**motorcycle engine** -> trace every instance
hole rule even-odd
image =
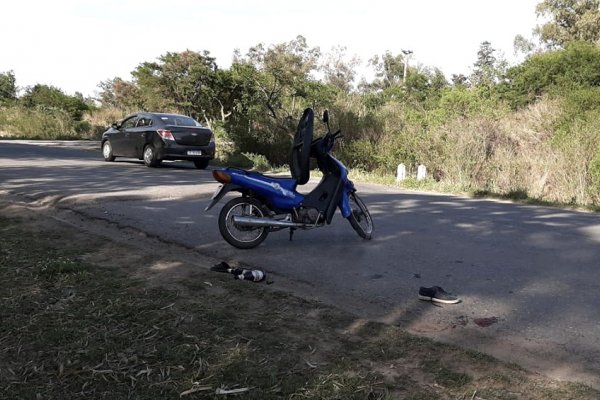
[[[315,224],[319,218],[320,214],[317,209],[313,208],[300,208],[298,211],[298,217],[300,222],[307,224]]]

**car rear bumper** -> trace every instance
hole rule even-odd
[[[215,145],[213,141],[206,146],[182,146],[175,144],[169,144],[157,150],[158,152],[158,158],[162,160],[196,160],[207,159],[212,160],[215,156]]]

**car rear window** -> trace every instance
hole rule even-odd
[[[201,126],[201,124],[200,124],[192,118],[188,117],[180,116],[160,116],[160,118],[166,125],[187,126]]]

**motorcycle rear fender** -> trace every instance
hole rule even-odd
[[[242,191],[242,187],[237,185],[228,183],[229,184],[224,184],[219,187],[213,196],[210,203],[209,203],[205,209],[205,212],[209,210],[225,196],[228,192],[233,191]]]

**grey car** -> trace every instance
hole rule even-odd
[[[143,161],[147,167],[158,167],[163,160],[185,160],[192,161],[197,168],[202,169],[206,168],[215,155],[215,142],[213,132],[189,116],[164,113],[149,113],[145,112],[129,115],[120,122],[114,124],[102,135],[101,146],[103,156],[106,161],[114,161],[116,157],[136,158]]]

